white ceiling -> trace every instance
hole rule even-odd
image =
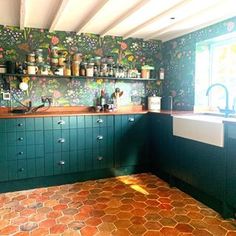
[[[123,36],[124,38],[133,37],[148,39],[157,39],[165,41],[209,25],[231,17],[236,16],[235,0],[142,0],[0,0],[0,25],[20,26],[23,30],[24,27],[42,28],[46,28],[52,31],[56,30],[65,31],[74,31],[78,33],[92,33],[104,35],[108,35]]]

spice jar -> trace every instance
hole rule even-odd
[[[36,63],[42,63],[43,61],[43,49],[36,49],[35,53],[36,57]]]
[[[59,53],[58,62],[59,67],[60,66],[64,66],[65,62],[65,58],[63,54],[61,53]]]
[[[64,75],[67,76],[71,76],[71,65],[70,60],[66,60],[68,61],[65,61],[64,71]]]
[[[80,76],[86,76],[86,72],[87,64],[86,62],[81,62],[80,65]]]
[[[51,60],[51,65],[54,66],[58,66],[58,60],[59,62],[58,57],[52,57]]]
[[[82,60],[82,54],[80,53],[74,53],[72,57],[73,61],[78,61],[80,64]]]
[[[27,54],[27,62],[34,63],[35,63],[35,53],[31,53]]]
[[[80,62],[78,61],[73,61],[72,64],[72,75],[75,76],[79,76],[80,66]]]
[[[94,75],[94,63],[89,63],[86,69],[86,76],[91,77],[95,76]]]

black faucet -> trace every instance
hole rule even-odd
[[[235,113],[234,109],[230,110],[232,109],[229,109],[229,94],[228,90],[226,86],[220,83],[215,83],[208,87],[206,94],[207,97],[209,94],[209,92],[213,87],[218,86],[222,87],[224,89],[225,93],[225,108],[223,109],[222,110],[219,106],[218,108],[220,112],[225,114],[225,117],[228,117],[229,114],[231,114]]]

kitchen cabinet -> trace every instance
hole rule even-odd
[[[214,197],[215,199],[222,200],[224,199],[224,192],[225,174],[226,176],[225,167],[225,149],[223,148],[207,144],[179,137],[173,136],[173,152],[171,164],[171,174],[175,177],[203,192],[210,196]]]
[[[229,205],[235,209],[236,209],[236,124],[225,123],[226,131],[226,136],[225,134],[226,140],[226,145],[227,153],[226,160],[227,158],[226,175],[226,201]]]
[[[151,157],[152,169],[155,171],[163,172],[165,174],[171,174],[171,161],[173,151],[172,134],[172,117],[169,115],[155,113],[151,113],[149,114],[150,118],[149,126],[150,134],[150,143]]]
[[[140,114],[132,115],[115,115],[115,126],[114,130],[115,138],[115,145],[114,149],[115,157],[115,167],[117,168],[121,167],[138,166],[148,166],[149,162],[147,151],[148,138],[147,133],[147,116]]]

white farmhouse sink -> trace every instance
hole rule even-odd
[[[213,116],[200,114],[193,114],[189,115],[174,115],[173,118],[173,135],[201,142],[221,147],[224,147],[224,125],[223,123],[224,117]]]

